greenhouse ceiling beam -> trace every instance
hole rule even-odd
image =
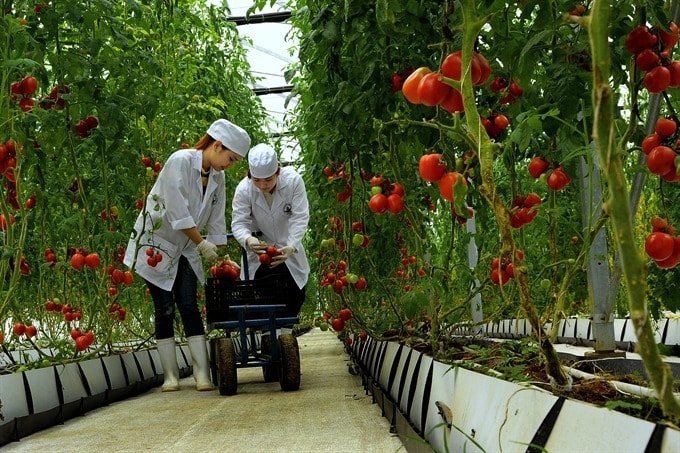
[[[253,14],[246,16],[229,16],[226,21],[233,22],[237,25],[242,25],[258,23],[272,23],[283,22],[290,18],[292,14],[290,11],[284,11],[282,12],[269,13],[259,14]]]

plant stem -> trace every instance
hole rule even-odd
[[[637,346],[652,384],[658,392],[660,404],[665,415],[680,419],[680,405],[673,395],[673,377],[669,365],[663,362],[657,348],[646,301],[646,266],[636,244],[626,181],[623,169],[623,155],[617,146],[614,135],[614,100],[613,91],[609,84],[610,74],[610,62],[608,35],[610,16],[610,6],[608,2],[596,1],[593,2],[590,16],[585,17],[583,22],[589,33],[593,66],[593,90],[592,97],[594,113],[593,135],[599,152],[604,174],[609,186],[609,197],[605,204],[604,209],[610,216],[616,243],[618,247],[627,291],[630,315],[638,341]]]
[[[462,51],[463,71],[461,83],[461,89],[467,125],[476,143],[480,164],[480,169],[482,182],[479,191],[492,206],[499,229],[501,244],[501,257],[514,256],[516,248],[512,234],[509,211],[500,198],[496,189],[493,171],[493,165],[494,157],[500,148],[498,144],[490,140],[481,123],[479,114],[476,107],[471,79],[471,72],[472,54],[476,38],[484,23],[484,19],[477,18],[474,0],[461,0],[461,8],[463,16],[463,32]],[[523,264],[515,267],[515,278],[522,308],[525,312],[533,330],[537,335],[546,367],[547,372],[559,386],[565,386],[569,381],[561,366],[559,358],[552,344],[548,339],[541,322],[538,310],[531,300],[527,268]]]

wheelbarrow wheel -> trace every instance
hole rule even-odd
[[[283,391],[294,391],[299,389],[300,385],[300,366],[299,349],[297,339],[293,334],[281,334],[278,339],[281,356],[281,367],[280,386]]]
[[[218,386],[220,395],[234,395],[237,391],[237,358],[233,340],[230,338],[219,338],[217,345],[218,377]]]
[[[275,382],[280,381],[281,370],[279,364],[274,364],[270,363],[271,364],[262,366],[263,375],[265,382]],[[261,335],[261,351],[263,355],[267,355],[271,357],[271,335]]]

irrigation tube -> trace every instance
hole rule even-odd
[[[605,381],[611,385],[614,389],[623,393],[631,394],[636,396],[650,398],[658,398],[657,392],[652,388],[616,381],[612,381],[604,379],[602,377],[581,371],[575,368],[563,366],[564,370],[573,377],[586,380],[592,380],[596,379]],[[680,398],[680,393],[674,393],[675,398]]]

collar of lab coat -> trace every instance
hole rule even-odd
[[[289,187],[289,183],[288,179],[284,174],[283,169],[279,174],[271,207],[270,208],[264,196],[263,192],[259,189],[250,181],[255,191],[256,191],[255,204],[262,209],[274,212],[278,209],[283,209],[284,199],[285,201]]]

